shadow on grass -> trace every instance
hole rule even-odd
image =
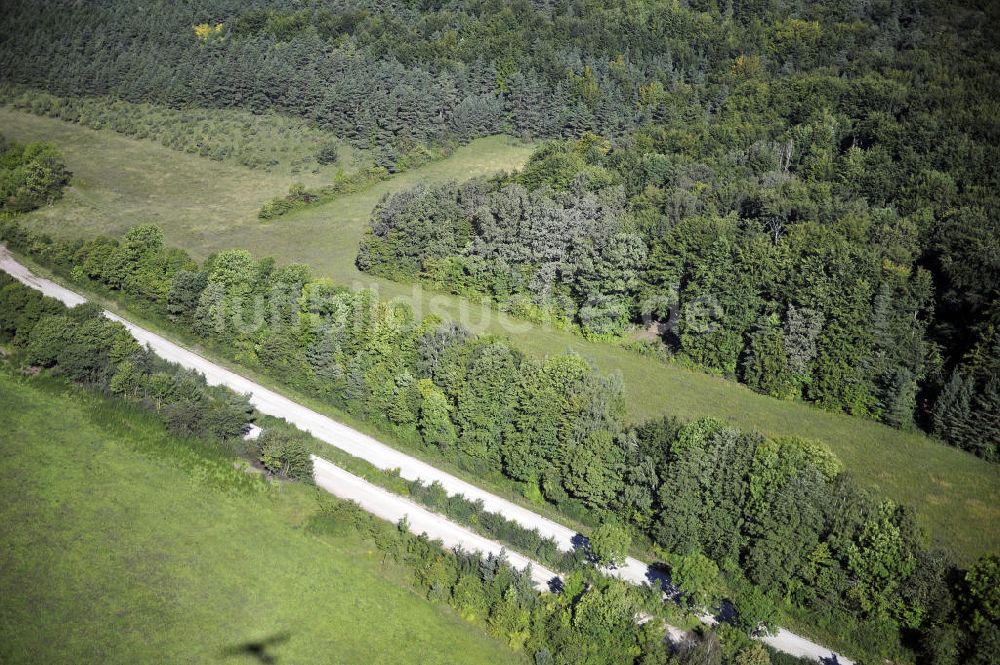
[[[228,647],[222,651],[222,658],[231,658],[239,656],[248,656],[254,658],[262,664],[271,665],[278,662],[278,658],[270,652],[271,648],[286,642],[290,639],[290,632],[284,631],[263,639],[250,641]]]

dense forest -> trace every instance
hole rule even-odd
[[[20,27],[0,37],[0,69],[6,82],[42,87],[64,95],[108,95],[132,102],[228,107],[298,116],[359,146],[375,148],[375,164],[393,170],[427,148],[501,131],[528,137],[569,137],[541,148],[524,171],[496,182],[413,192],[386,203],[377,213],[358,265],[383,275],[427,278],[451,290],[488,295],[528,316],[549,316],[594,335],[618,335],[634,322],[652,322],[675,354],[776,397],[797,397],[901,427],[919,426],[983,457],[997,459],[1000,440],[1000,250],[998,104],[997,4],[926,0],[810,3],[798,1],[662,2],[237,2],[158,3],[154,12],[136,3],[10,2],[0,10],[6,24]]]
[[[593,336],[620,336],[636,323],[650,324],[675,355],[779,398],[805,398],[827,408],[877,418],[896,427],[920,426],[983,457],[996,461],[1000,444],[1000,222],[995,164],[998,154],[996,54],[988,27],[969,24],[974,15],[945,5],[917,4],[906,9],[908,29],[894,34],[871,17],[856,16],[850,28],[834,13],[774,24],[760,49],[741,43],[741,54],[717,61],[715,102],[706,111],[689,103],[686,113],[664,112],[628,133],[604,137],[590,133],[543,145],[520,173],[484,182],[415,189],[382,202],[357,261],[360,268],[397,279],[421,278],[458,293],[485,294],[516,313],[578,327]],[[879,37],[831,58],[845,32],[876,28]]]
[[[1000,654],[1000,629],[986,590],[970,591],[969,576],[994,584],[997,559],[985,557],[972,572],[962,573],[945,550],[929,544],[910,511],[858,487],[825,445],[797,439],[769,440],[708,418],[685,424],[668,418],[632,428],[626,423],[619,379],[598,374],[578,355],[553,356],[540,361],[523,355],[504,339],[478,336],[430,317],[418,321],[407,307],[387,305],[366,291],[355,292],[310,275],[305,266],[281,266],[238,249],[218,253],[199,266],[182,251],[165,246],[156,226],[138,225],[121,239],[60,242],[25,231],[14,219],[0,225],[0,239],[79,280],[90,280],[127,296],[132,304],[228,350],[234,359],[374,423],[478,475],[506,477],[570,514],[618,519],[663,552],[692,604],[730,595],[748,630],[771,617],[776,607],[794,608],[869,653],[893,657],[901,639],[933,662],[989,662]],[[37,364],[91,355],[73,353],[76,338],[65,315],[41,317],[27,336],[17,336],[24,310],[16,284],[3,294],[5,330],[28,352]],[[109,363],[91,359],[90,364],[105,376],[104,385],[149,397],[161,384],[133,383],[134,362],[111,354]],[[970,623],[963,608],[972,603],[987,618]],[[33,322],[45,313],[28,307]]]
[[[359,143],[405,149],[406,143],[468,137],[506,130],[528,135],[549,136],[589,129],[611,134],[622,132],[702,94],[700,89],[720,63],[746,44],[762,46],[767,34],[760,21],[787,16],[789,9],[766,5],[730,8],[725,22],[717,8],[690,8],[668,3],[622,2],[604,6],[594,3],[475,2],[244,2],[232,0],[156,4],[156,12],[135,1],[81,5],[57,1],[4,3],[4,23],[20,27],[2,37],[0,63],[9,80],[43,86],[56,93],[116,95],[128,100],[280,111],[308,118]],[[847,31],[835,38],[821,59],[831,59],[878,35],[875,30]],[[899,22],[899,9],[872,20],[880,26]],[[785,41],[794,41],[800,26],[794,21],[783,27]],[[679,84],[675,99],[647,103]]]
[[[594,135],[578,140],[549,144],[538,151],[521,173],[489,181],[416,188],[384,200],[375,211],[356,264],[362,269],[395,279],[421,279],[458,293],[487,295],[515,314],[582,329],[589,336],[622,336],[638,321],[652,327],[675,356],[741,381],[760,392],[782,398],[805,398],[827,408],[876,418],[900,428],[920,424],[954,444],[996,461],[1000,440],[1000,329],[996,326],[1000,252],[983,208],[968,224],[947,210],[948,223],[934,224],[927,210],[918,214],[925,228],[893,207],[875,207],[834,183],[802,182],[788,172],[774,189],[760,183],[773,174],[714,170],[683,156],[623,148],[616,150]],[[727,201],[712,200],[720,194],[690,173],[700,170],[726,192]],[[688,195],[688,208],[673,205]]]

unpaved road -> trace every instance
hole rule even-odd
[[[431,539],[440,539],[447,548],[460,548],[468,552],[499,555],[503,550],[512,566],[523,570],[530,565],[533,582],[543,589],[548,588],[551,581],[558,578],[558,574],[518,553],[507,550],[502,544],[484,537],[437,514],[431,512],[410,500],[387,491],[316,456],[312,456],[316,485],[338,497],[357,502],[364,510],[394,523],[406,517],[412,532],[416,534],[426,533]],[[203,372],[203,366],[215,367],[212,363],[134,325],[111,312],[105,311],[105,316],[121,323],[142,343],[148,344],[160,357]],[[20,281],[70,306],[86,303],[85,298],[51,281],[37,277],[11,257],[4,247],[0,245],[0,267]],[[218,367],[222,372],[214,376],[205,371],[210,383],[234,387],[233,378],[242,378]],[[260,411],[283,417],[283,412],[264,408],[269,402],[256,399],[251,400]],[[249,388],[240,385],[239,392],[251,392]],[[255,395],[261,389],[254,387],[252,391]]]
[[[440,539],[446,547],[499,555],[504,548],[501,544],[481,536],[438,515],[407,499],[394,494],[338,467],[323,458],[312,455],[316,485],[340,498],[354,501],[367,511],[390,522],[397,522],[406,516],[411,531],[416,534],[425,533],[433,539]],[[510,563],[521,570],[531,565],[532,580],[544,590],[558,574],[517,553],[505,550]]]
[[[438,481],[449,495],[461,494],[472,500],[481,500],[486,510],[499,513],[529,529],[536,529],[545,537],[552,537],[562,549],[571,550],[579,540],[579,534],[574,530],[479,488],[303,406],[173,343],[158,335],[135,325],[106,310],[107,317],[123,324],[141,344],[147,345],[162,358],[202,373],[211,385],[224,385],[237,392],[249,394],[251,402],[260,412],[282,418],[322,440],[352,455],[366,460],[382,470],[398,469],[402,477],[411,480],[419,479],[427,483]],[[328,478],[319,485],[343,498],[372,501],[372,507],[362,505],[373,512],[406,509],[403,514],[415,515],[418,506],[326,463],[322,465]],[[765,637],[763,641],[777,650],[796,656],[841,665],[854,665],[851,660],[782,628],[777,634]],[[36,276],[11,256],[4,246],[0,246],[0,268],[27,285],[72,306],[85,302],[86,298],[49,280]],[[660,578],[648,565],[631,557],[624,565],[609,573],[635,584],[641,584]],[[450,538],[458,537],[455,529],[466,532],[469,551],[479,549],[471,542],[484,541],[500,546],[435,514],[424,511],[427,523],[437,523],[439,532]],[[361,485],[353,485],[358,496],[345,496],[351,490],[337,484],[346,477],[335,473],[331,468],[354,478],[360,483],[384,493],[375,501],[376,492],[360,492]],[[554,575],[536,564],[533,576]],[[421,528],[433,537],[440,537],[427,528]],[[390,497],[400,502],[389,507]],[[516,558],[510,553],[512,564]]]

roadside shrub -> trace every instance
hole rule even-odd
[[[32,327],[28,338],[27,359],[30,364],[45,367],[53,367],[62,349],[66,347],[71,341],[75,327],[73,321],[64,315],[49,315],[43,317]]]
[[[259,441],[261,463],[271,472],[280,476],[309,482],[313,482],[313,462],[301,436],[295,432],[276,429],[270,429],[262,434]]]
[[[593,531],[589,540],[591,554],[599,565],[616,567],[624,564],[631,542],[631,535],[627,528],[614,522],[606,522]]]

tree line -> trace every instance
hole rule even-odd
[[[394,527],[370,516],[355,505],[337,501],[312,517],[306,528],[315,533],[335,536],[353,527],[372,538],[377,547],[413,571],[412,585],[431,601],[449,605],[466,620],[482,626],[513,649],[527,653],[535,665],[723,665],[767,665],[774,663],[798,664],[804,661],[770,654],[760,643],[751,642],[745,634],[724,628],[717,632],[709,631],[673,646],[664,640],[664,623],[653,615],[661,602],[658,593],[596,574],[591,568],[580,567],[567,574],[559,593],[541,594],[533,588],[529,574],[511,568],[503,555],[483,557],[460,551],[443,551],[437,542],[407,533],[405,521]],[[653,617],[641,624],[634,619],[641,614]]]
[[[947,551],[929,547],[911,512],[856,486],[829,450],[817,443],[795,439],[769,440],[710,419],[681,423],[667,418],[633,428],[626,423],[619,378],[599,375],[580,356],[569,354],[537,359],[523,355],[503,338],[473,335],[459,327],[430,318],[418,322],[407,307],[385,304],[368,291],[353,292],[312,276],[304,265],[279,266],[241,250],[222,251],[198,265],[181,250],[165,247],[160,229],[146,224],[132,228],[123,238],[62,242],[29,233],[13,219],[0,226],[0,236],[13,247],[31,253],[75,279],[93,281],[127,296],[130,303],[180,326],[227,351],[233,359],[369,421],[433,455],[445,458],[480,476],[516,480],[526,494],[552,503],[569,514],[618,520],[665,553],[664,559],[693,604],[719,598],[728,589],[749,626],[781,607],[801,610],[814,622],[850,637],[865,652],[893,656],[902,635],[908,646],[940,662],[985,662],[996,657],[1000,633],[993,619],[973,625],[964,619],[967,585]],[[978,566],[990,571],[990,558]]]
[[[266,431],[258,440],[243,441],[244,428],[254,420],[254,410],[247,398],[224,389],[209,387],[203,375],[164,361],[139,345],[125,327],[104,317],[101,307],[91,302],[70,308],[16,281],[5,273],[0,273],[0,341],[11,342],[18,362],[140,406],[156,413],[173,435],[220,442],[231,450],[248,456],[276,475],[312,482],[312,463],[301,436],[279,429]]]
[[[137,0],[100,5],[17,1],[3,4],[4,24],[19,26],[0,40],[0,69],[8,81],[45,87],[62,95],[110,95],[135,102],[240,108],[258,113],[273,110],[309,119],[356,144],[406,152],[412,144],[464,139],[503,131],[524,136],[577,136],[585,130],[615,136],[670,116],[691,119],[718,112],[739,84],[729,72],[782,76],[820,70],[860,78],[888,52],[938,38],[940,24],[959,21],[963,30],[989,30],[989,4],[969,18],[944,3],[921,1],[865,4],[759,1],[666,3],[617,1],[612,3],[455,0],[423,4],[359,0],[331,6],[324,2],[214,0],[201,3],[163,3],[153,11]],[[964,57],[974,46],[948,41]],[[883,97],[898,96],[898,82]]]
[[[676,81],[705,79],[713,60],[730,50],[726,43],[732,32],[748,32],[739,24],[720,27],[705,13],[678,6],[584,6],[547,9],[523,0],[514,3],[459,1],[425,6],[377,2],[350,3],[332,10],[323,3],[215,1],[196,5],[169,3],[150,11],[138,2],[76,6],[53,1],[5,3],[3,21],[20,27],[0,41],[0,61],[7,81],[44,86],[59,94],[113,95],[134,102],[151,101],[177,107],[189,105],[243,108],[259,113],[270,109],[306,118],[362,146],[406,151],[412,144],[466,139],[507,130],[515,134],[552,136],[582,128],[605,130],[634,126],[653,111],[639,106],[639,87],[657,81],[663,90]]]

